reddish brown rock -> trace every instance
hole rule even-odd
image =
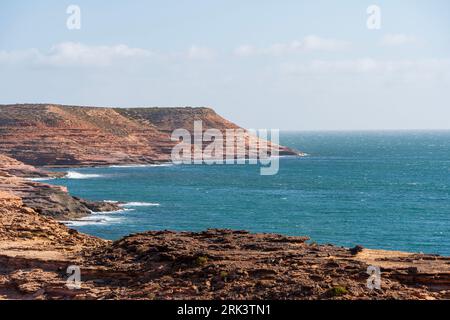
[[[199,233],[162,231],[137,234],[112,242],[81,234],[57,222],[51,217],[76,217],[106,205],[95,203],[71,197],[64,188],[27,180],[22,177],[45,177],[52,175],[6,156],[0,156],[0,299],[345,299],[450,299],[450,261],[448,257],[358,248],[354,250],[330,245],[309,244],[306,237],[290,237],[273,234],[252,234],[245,231],[209,230]],[[195,120],[204,120],[205,128],[221,125],[223,129],[236,127],[208,109],[117,109],[27,105],[27,106],[0,106],[0,151],[32,164],[53,165],[94,165],[140,163],[167,160],[172,143],[168,138],[169,132],[176,127],[187,127]],[[67,268],[72,264],[81,269],[82,286],[78,291],[67,288]],[[368,265],[381,267],[381,290],[366,288]],[[283,149],[287,154],[296,153],[288,149]]]
[[[180,128],[191,130],[195,120],[203,120],[203,129],[214,128],[221,130],[240,128],[238,126],[222,118],[209,108],[110,108],[78,107],[55,105],[0,105],[0,152],[28,164],[43,166],[85,166],[152,163],[170,160],[171,149],[176,143],[170,140],[170,135],[173,130]],[[298,152],[285,147],[279,147],[280,155],[298,155]],[[247,134],[247,145],[249,137]]]
[[[347,249],[335,246],[307,244],[307,237],[290,237],[273,234],[253,234],[243,231],[219,230],[208,230],[200,233],[160,231],[132,235],[115,242],[107,241],[81,234],[47,217],[43,217],[24,205],[18,197],[0,191],[0,299],[340,299],[449,299],[450,281],[449,259],[444,257],[364,249],[355,256]],[[366,272],[368,264],[380,265],[382,272],[381,290],[368,290],[366,283],[368,276]],[[81,273],[81,288],[73,290],[66,287],[68,276],[67,267],[72,265],[79,266]],[[419,266],[413,274],[408,271],[414,266]]]
[[[52,172],[36,168],[30,165],[27,165],[17,160],[2,154],[0,154],[0,176],[6,177],[7,176],[13,176],[25,178],[48,178],[62,177],[66,174],[62,172]]]
[[[64,175],[64,173],[55,173],[49,172],[26,165],[14,159],[0,154],[0,190],[14,195],[19,198],[26,205],[42,215],[51,216],[58,219],[70,219],[79,218],[91,214],[92,211],[110,211],[119,210],[120,208],[117,204],[111,203],[89,201],[70,196],[66,187],[56,186],[27,179],[29,177],[50,177],[52,178]]]

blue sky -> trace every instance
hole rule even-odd
[[[450,1],[363,1],[275,1],[253,0],[117,1],[3,0],[0,5],[0,103],[45,102],[81,105],[114,106],[210,106],[226,117],[247,128],[271,128],[307,130],[404,129],[450,129]],[[73,4],[81,8],[81,30],[70,30],[66,27],[67,7]],[[367,29],[367,7],[374,4],[381,8],[381,30]]]

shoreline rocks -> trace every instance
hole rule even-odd
[[[255,234],[245,231],[212,229],[201,232],[150,231],[138,234],[133,234],[113,242],[82,234],[58,222],[52,217],[42,215],[26,205],[19,196],[0,190],[0,299],[220,299],[443,299],[450,299],[450,257],[358,248],[357,253],[339,246],[310,244],[307,237],[295,237],[272,234]],[[367,288],[367,269],[370,264],[381,268],[381,291]],[[78,266],[81,271],[81,290],[71,290],[66,287],[68,276],[66,272],[67,266]]]
[[[24,164],[19,161],[0,154],[0,191],[8,192],[20,198],[23,203],[28,207],[33,209],[41,215],[50,216],[56,219],[63,220],[68,220],[80,218],[89,215],[93,211],[99,212],[104,211],[113,211],[120,210],[119,204],[114,203],[100,202],[84,200],[70,195],[65,187],[52,185],[35,181],[28,180],[29,177],[50,178],[62,177],[66,173],[56,172],[49,172]],[[13,175],[15,172],[18,176]]]
[[[255,234],[245,231],[212,229],[201,232],[154,231],[131,235],[114,242],[104,240],[82,234],[63,225],[48,217],[42,216],[24,205],[18,197],[0,192],[0,299],[89,299],[134,299],[138,300],[195,299],[330,299],[344,300],[367,299],[450,299],[450,274],[448,257],[389,252],[364,249],[355,255],[345,248],[329,245],[307,244],[307,237],[291,237],[274,234]],[[366,285],[369,276],[366,271],[369,264],[376,263],[382,270],[381,290],[370,290]],[[68,277],[66,267],[75,265],[81,269],[81,289],[71,290],[66,287]],[[411,269],[415,264],[421,266],[410,273]]]
[[[28,180],[26,178],[58,178],[65,174],[48,172],[23,163],[6,155],[0,154],[0,299],[344,299],[450,299],[450,257],[368,249],[359,246],[351,249],[330,245],[309,244],[306,237],[291,237],[274,234],[255,234],[245,231],[212,229],[201,232],[152,231],[131,235],[113,242],[80,233],[58,222],[57,219],[77,219],[96,211],[112,211],[120,209],[119,204],[84,200],[71,196],[66,188]],[[18,106],[0,107],[0,152],[16,155],[30,163],[53,165],[96,165],[142,163],[164,161],[169,145],[165,139],[157,140],[161,133],[167,134],[173,126],[184,124],[199,116],[211,125],[217,125],[217,121],[227,126],[234,126],[208,109],[184,109],[174,118],[172,111],[162,109],[122,110],[52,106],[40,106],[30,118],[30,111],[34,106]],[[67,286],[67,266],[78,266],[81,271],[81,290],[71,290]],[[367,288],[367,266],[378,266],[381,271],[381,290]],[[152,141],[161,141],[152,147],[143,137],[152,133]],[[1,113],[5,107],[11,112]]]

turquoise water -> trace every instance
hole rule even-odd
[[[50,183],[67,186],[72,194],[94,200],[111,200],[129,203],[127,210],[117,213],[95,215],[88,220],[71,223],[73,227],[83,232],[109,239],[116,239],[127,234],[150,230],[203,230],[207,228],[227,228],[295,235],[309,235],[315,242],[352,246],[360,244],[366,247],[444,254],[450,256],[450,131],[436,132],[360,132],[332,133],[290,132],[281,134],[281,143],[308,153],[308,158],[280,158],[280,172],[274,176],[260,176],[258,167],[253,165],[198,165],[147,167],[69,169],[72,179],[57,179]]]

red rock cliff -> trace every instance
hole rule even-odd
[[[66,166],[84,166],[122,164],[149,163],[169,160],[171,151],[175,143],[170,139],[170,135],[173,130],[180,128],[191,130],[195,120],[203,120],[203,129],[214,128],[222,130],[239,128],[238,126],[219,116],[210,108],[107,108],[28,104],[26,105],[0,105],[0,153],[6,154],[27,164],[37,165]],[[286,147],[279,147],[281,155],[295,155],[298,153]]]

